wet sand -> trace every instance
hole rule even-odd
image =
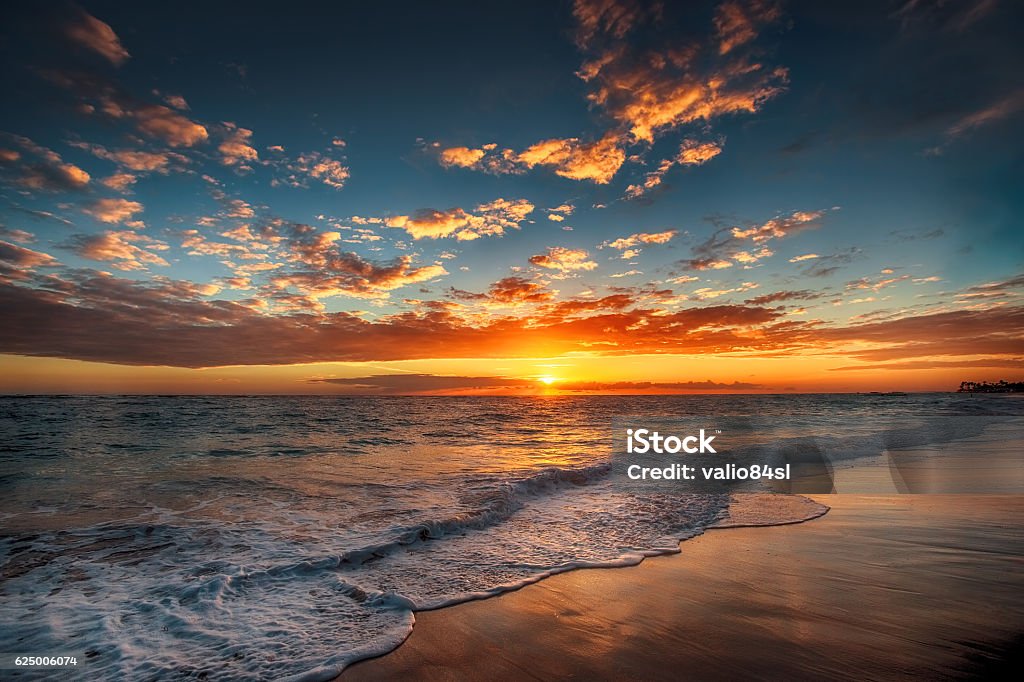
[[[493,599],[418,614],[413,634],[399,649],[383,657],[355,664],[339,678],[344,682],[390,679],[445,680],[514,679],[834,679],[954,678],[997,675],[1020,657],[1024,628],[1024,496],[936,495],[844,495],[810,496],[833,509],[825,516],[802,524],[776,527],[716,529],[683,544],[681,554],[649,559],[634,568],[572,571]]]

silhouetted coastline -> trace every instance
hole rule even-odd
[[[962,381],[957,392],[964,393],[1019,393],[1024,392],[1024,382],[1008,382],[1004,380],[996,382],[980,382]]]

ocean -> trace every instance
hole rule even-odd
[[[413,626],[415,612],[497,594],[572,568],[631,565],[648,556],[679,551],[679,542],[727,521],[736,496],[665,486],[623,485],[615,470],[613,425],[643,420],[681,420],[710,426],[745,420],[744,442],[753,448],[802,437],[827,441],[830,459],[876,455],[897,435],[909,444],[948,441],[977,430],[949,417],[1020,414],[1022,401],[993,396],[947,394],[758,396],[428,397],[147,396],[5,397],[0,405],[0,652],[77,655],[84,664],[67,676],[92,679],[329,679],[354,661],[398,647]],[[747,505],[743,525],[788,523],[819,515],[825,508],[808,501],[797,505]],[[939,419],[947,428],[920,428]]]

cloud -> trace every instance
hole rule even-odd
[[[421,209],[412,215],[396,215],[383,219],[384,224],[389,227],[402,229],[415,239],[435,239],[452,237],[460,241],[474,240],[484,236],[500,236],[508,229],[519,229],[520,225],[536,208],[533,204],[523,199],[511,200],[499,198],[491,202],[478,205],[471,213],[461,208],[453,208],[445,210],[431,209]]]
[[[253,218],[256,214],[252,206],[245,201],[240,199],[227,199],[223,202],[225,206],[224,215],[230,218]]]
[[[545,253],[532,256],[528,259],[530,263],[542,268],[557,270],[562,272],[581,271],[588,271],[596,268],[597,264],[589,259],[589,255],[586,250],[561,247],[549,247]]]
[[[250,162],[258,161],[258,152],[250,143],[252,136],[252,131],[238,126],[230,122],[223,123],[225,130],[225,137],[218,147],[222,157],[221,162],[227,166],[244,166]],[[346,171],[345,177],[340,179],[341,185],[348,176]]]
[[[671,168],[678,165],[683,166],[697,166],[702,165],[720,154],[723,148],[724,140],[716,142],[700,142],[691,138],[683,141],[676,156],[672,158],[661,161],[655,170],[646,174],[643,183],[628,185],[625,194],[626,199],[636,199],[662,184],[663,178]]]
[[[660,8],[656,5],[647,8],[638,0],[575,0],[573,11],[577,24],[577,40],[580,45],[587,45],[597,34],[605,34],[620,39],[626,36],[636,25],[649,18],[659,16]]]
[[[608,184],[627,160],[627,147],[643,144],[639,159],[658,135],[695,123],[706,128],[717,118],[738,113],[753,113],[785,90],[789,71],[763,63],[764,51],[752,47],[761,30],[782,17],[775,4],[761,0],[726,0],[714,20],[715,35],[703,40],[682,40],[673,27],[685,24],[689,18],[664,16],[685,10],[685,3],[668,4],[627,0],[580,0],[574,4],[578,44],[586,59],[576,74],[591,87],[587,99],[613,123],[595,142],[584,142],[578,137],[544,139],[519,152],[492,144],[480,148],[448,147],[440,152],[440,164],[497,173],[515,173],[546,166],[562,177]],[[642,182],[628,186],[625,198],[637,198],[662,183],[663,176],[675,165],[700,165],[721,152],[721,143],[686,141],[676,157],[664,160]],[[643,24],[643,40],[633,40],[632,34]]]
[[[773,218],[763,223],[756,223],[745,226],[734,226],[719,229],[705,241],[692,249],[693,258],[682,261],[683,266],[692,270],[723,269],[738,264],[749,267],[762,259],[770,257],[775,253],[766,245],[771,240],[785,238],[806,230],[813,229],[819,226],[826,211],[796,211],[790,214]]]
[[[797,291],[780,291],[748,299],[744,302],[751,305],[762,306],[774,303],[796,300],[805,301],[821,298],[824,294],[820,292],[816,292],[808,290],[801,290]]]
[[[721,297],[734,293],[743,293],[758,288],[759,284],[751,282],[745,282],[735,287],[726,289],[700,288],[695,290],[691,293],[694,299],[702,301]]]
[[[6,226],[0,225],[0,236],[13,241],[25,244],[34,242],[36,238],[32,233],[23,230],[7,228]]]
[[[22,247],[6,241],[0,241],[0,260],[6,265],[24,269],[30,269],[35,267],[56,265],[57,261],[51,256],[47,254]]]
[[[141,203],[120,198],[101,198],[82,208],[83,212],[104,223],[112,224],[123,223],[131,219],[137,213],[143,212],[144,208]]]
[[[137,172],[148,172],[167,173],[172,162],[182,165],[187,163],[188,159],[179,154],[171,152],[155,152],[133,149],[118,149],[112,150],[100,145],[81,142],[70,142],[72,146],[88,151],[98,158],[113,162],[129,170]]]
[[[492,300],[504,303],[544,302],[554,299],[554,293],[546,289],[543,285],[526,280],[520,277],[508,277],[491,284],[489,291],[489,295]]]
[[[964,114],[947,127],[944,133],[944,140],[939,144],[923,151],[927,156],[939,156],[945,153],[947,147],[978,129],[992,125],[1015,116],[1024,110],[1024,89],[1019,89],[1007,94],[1001,93],[998,99],[982,107]]]
[[[776,238],[783,238],[819,226],[820,218],[824,215],[825,211],[797,211],[787,216],[772,219],[760,225],[745,228],[735,227],[731,228],[731,235],[738,239],[749,239],[757,243]]]
[[[976,128],[1008,117],[1024,108],[1024,91],[1012,94],[988,107],[972,113],[962,118],[947,130],[947,136],[956,137]]]
[[[927,230],[894,230],[888,233],[900,242],[934,239],[945,236],[945,232],[942,228]]]
[[[612,132],[593,142],[584,142],[577,138],[551,139],[540,141],[520,152],[509,149],[499,149],[492,143],[481,148],[453,147],[440,151],[439,160],[442,166],[468,168],[498,175],[519,173],[538,167],[551,167],[557,175],[575,180],[588,180],[598,184],[608,184],[626,160],[625,152],[621,146],[619,136]]]
[[[981,293],[1004,292],[1012,290],[1024,288],[1024,274],[1020,274],[1007,279],[991,282],[970,287],[967,291],[969,293]],[[927,278],[926,281],[934,281],[934,278]]]
[[[847,282],[845,286],[846,290],[871,290],[877,292],[880,290],[910,279],[910,275],[902,275],[898,276],[887,276],[877,277],[873,279],[866,277],[861,278]]]
[[[172,147],[193,147],[209,140],[209,132],[205,126],[190,119],[182,113],[162,104],[142,100],[123,90],[113,82],[93,73],[55,69],[43,69],[39,73],[52,83],[73,93],[79,98],[78,111],[88,115],[96,114],[115,121],[124,121],[132,124],[137,131],[149,137],[155,138]]]
[[[189,105],[183,96],[174,94],[163,94],[162,97],[166,104],[174,108],[182,111],[186,111],[190,109]],[[154,94],[161,96],[161,93],[154,91]]]
[[[476,312],[437,305],[378,317],[371,322],[351,313],[327,312],[313,305],[326,286],[370,297],[373,291],[429,276],[406,258],[387,263],[372,263],[351,254],[328,255],[323,266],[308,269],[308,280],[293,272],[291,284],[310,285],[311,292],[259,289],[256,298],[241,301],[207,300],[214,289],[207,285],[159,280],[140,282],[84,270],[66,271],[62,276],[22,273],[23,280],[0,285],[0,352],[131,364],[200,367],[234,364],[280,364],[325,361],[377,361],[425,358],[492,357],[545,357],[576,352],[621,355],[652,353],[694,354],[729,353],[799,357],[802,352],[839,354],[869,362],[991,357],[1020,358],[1020,342],[1015,331],[1024,325],[1024,307],[1009,305],[979,309],[920,313],[883,321],[844,326],[792,320],[783,310],[747,304],[699,306],[672,311],[643,302],[660,300],[654,293],[618,294],[595,300],[540,301],[519,316],[482,317]],[[131,245],[146,246],[135,232],[120,233]],[[272,308],[289,309],[293,312],[270,314]],[[323,281],[333,272],[337,282]],[[139,254],[126,253],[124,262]]]
[[[109,262],[115,268],[126,271],[146,270],[148,265],[169,266],[168,262],[154,251],[167,250],[166,244],[134,231],[126,230],[122,231],[108,231],[94,235],[76,235],[65,246],[80,256],[91,260]]]
[[[188,255],[199,256],[216,256],[224,258],[235,257],[246,259],[252,254],[248,245],[210,241],[196,229],[189,229],[182,232],[182,248],[187,250]],[[263,254],[256,254],[257,260],[267,257]]]
[[[906,0],[891,16],[900,19],[902,27],[905,31],[920,24],[928,28],[937,27],[941,30],[962,33],[978,21],[990,15],[998,4],[998,0],[977,0],[965,2],[946,2],[934,3],[917,0]]]
[[[64,162],[61,156],[52,150],[37,144],[27,137],[15,135],[3,134],[29,155],[27,159],[14,150],[7,150],[0,157],[0,169],[9,169],[13,172],[15,184],[31,189],[49,191],[62,191],[83,189],[90,182],[91,175],[74,164]]]
[[[502,376],[454,376],[417,373],[398,374],[384,374],[347,378],[311,378],[309,382],[331,384],[343,387],[346,394],[383,394],[388,395],[421,394],[463,390],[539,389],[538,380],[531,378],[513,378]],[[738,391],[762,389],[762,385],[742,382],[722,383],[709,381],[667,382],[633,381],[604,382],[562,381],[550,387],[559,391],[601,393],[630,393],[649,392],[660,393],[715,390],[720,391]]]
[[[552,166],[556,174],[573,180],[590,180],[598,184],[608,184],[625,161],[625,152],[621,147],[618,135],[608,134],[597,141],[589,144],[580,142],[578,138],[552,139],[538,142],[515,156],[514,160],[528,168],[539,166]]]
[[[132,108],[126,108],[113,100],[109,100],[110,108],[107,112],[118,119],[118,113],[133,120],[138,130],[145,134],[162,140],[172,147],[191,147],[207,140],[209,136],[206,128],[171,109],[162,105],[141,103]]]
[[[63,27],[63,31],[66,37],[74,43],[102,56],[115,66],[121,66],[130,56],[111,27],[76,5],[69,5],[70,15]]]
[[[695,122],[707,123],[721,116],[738,113],[752,113],[784,90],[789,76],[785,68],[767,66],[738,50],[753,42],[761,28],[778,16],[765,2],[729,2],[722,5],[715,20],[716,35],[705,41],[692,41],[682,44],[672,31],[652,31],[643,43],[623,40],[625,34],[616,30],[602,30],[602,23],[590,24],[591,39],[584,42],[590,58],[579,71],[578,76],[595,87],[588,98],[624,127],[635,141],[652,142],[656,134]],[[663,10],[669,14],[683,10],[681,6],[666,5]],[[677,22],[667,18],[659,26],[672,27]]]
[[[441,152],[440,159],[441,164],[446,167],[450,167],[454,166],[466,168],[472,167],[479,163],[487,153],[484,149],[472,149],[465,147],[454,147],[446,149]]]
[[[424,393],[462,389],[488,389],[512,387],[537,387],[537,381],[526,379],[519,379],[496,376],[451,376],[427,374],[413,374],[383,374],[350,378],[314,378],[309,381],[316,383],[327,383],[347,388],[345,393],[360,394],[390,394],[395,395]]]
[[[896,319],[817,331],[816,336],[822,341],[878,344],[878,347],[850,351],[847,355],[854,358],[879,361],[907,358],[931,358],[947,356],[1020,355],[1021,345],[1017,332],[1024,324],[1024,306],[1001,306],[911,315]]]
[[[861,254],[860,249],[853,247],[848,250],[822,256],[818,256],[810,262],[806,263],[800,272],[804,276],[817,278],[830,276],[840,270],[842,266],[853,262],[855,258]]]
[[[714,21],[716,36],[719,41],[719,54],[724,55],[743,45],[755,40],[763,27],[779,19],[781,13],[776,5],[771,1],[751,0],[742,3],[735,0],[727,0],[718,7]]]
[[[745,349],[777,348],[789,341],[768,328],[780,313],[764,309],[739,306],[713,306],[667,313],[663,311],[598,311],[590,317],[491,320],[469,323],[450,311],[428,310],[422,314],[402,313],[368,321],[354,314],[298,307],[292,313],[269,315],[258,299],[247,301],[201,300],[195,285],[134,281],[81,271],[62,278],[35,279],[30,286],[0,285],[0,314],[8,323],[0,327],[0,352],[133,364],[204,367],[233,364],[286,364],[298,362],[385,360],[449,357],[541,357],[576,351],[627,354],[637,352],[719,352],[741,343]],[[397,263],[397,269],[409,268],[407,263]]]
[[[457,300],[504,306],[514,306],[529,303],[541,303],[553,301],[556,293],[546,288],[543,284],[516,276],[510,276],[497,281],[491,284],[487,293],[483,294],[469,292],[453,288],[449,289],[449,294]]]
[[[116,191],[124,192],[138,180],[137,176],[127,173],[116,173],[103,179],[99,182],[105,186]]]
[[[830,371],[898,370],[918,370],[956,368],[973,368],[977,367],[990,368],[1024,369],[1024,360],[1017,358],[987,358],[989,359],[966,360],[921,360],[875,364],[867,364],[837,367]]]
[[[557,175],[576,180],[589,180],[599,184],[607,184],[625,161],[625,154],[614,135],[607,135],[598,141],[590,143],[581,142],[578,138],[552,139],[541,141],[520,152],[509,149],[494,151],[487,149],[466,150],[462,148],[447,149],[442,152],[441,159],[443,165],[470,168],[498,175],[505,174],[517,174],[539,166],[552,167]]]
[[[955,138],[975,129],[1008,118],[1024,109],[1024,90],[1018,90],[1003,97],[988,106],[965,115],[948,128],[946,132],[948,137]]]
[[[316,181],[334,189],[342,189],[350,176],[350,169],[341,161],[315,151],[302,153],[293,160],[284,163],[284,169],[287,174],[281,182],[293,187],[308,188],[310,180]]]
[[[664,244],[671,240],[677,233],[676,229],[655,233],[636,233],[626,237],[617,239],[606,244],[611,248],[621,250],[630,249],[642,244]]]
[[[279,295],[287,291],[294,292],[311,308],[319,307],[321,299],[337,296],[365,298],[382,298],[390,291],[408,285],[432,280],[448,274],[445,268],[437,264],[415,267],[411,256],[404,255],[387,262],[370,261],[355,253],[342,251],[337,246],[341,236],[337,231],[320,232],[304,224],[291,225],[291,233],[286,242],[286,258],[300,269],[276,273],[270,279],[270,285]]]
[[[649,391],[656,393],[686,392],[695,391],[746,391],[764,389],[764,385],[752,383],[735,381],[731,383],[723,383],[706,380],[704,381],[656,382],[644,381],[592,382],[559,382],[556,386],[559,390],[577,392],[619,392],[640,393]]]

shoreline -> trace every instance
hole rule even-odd
[[[1016,530],[1024,519],[1024,498],[1019,496],[807,495],[830,508],[817,517],[773,525],[744,524],[710,527],[730,533],[706,533],[679,543],[681,552],[657,556],[613,571],[571,570],[493,597],[416,613],[416,625],[403,644],[385,655],[353,663],[336,680],[376,680],[401,676],[432,680],[525,677],[548,679],[579,675],[597,679],[630,676],[652,679],[677,678],[679,669],[698,679],[725,679],[737,676],[848,677],[969,676],[1002,664],[1015,654],[1024,628],[1024,578],[1017,578],[1024,540]]]

